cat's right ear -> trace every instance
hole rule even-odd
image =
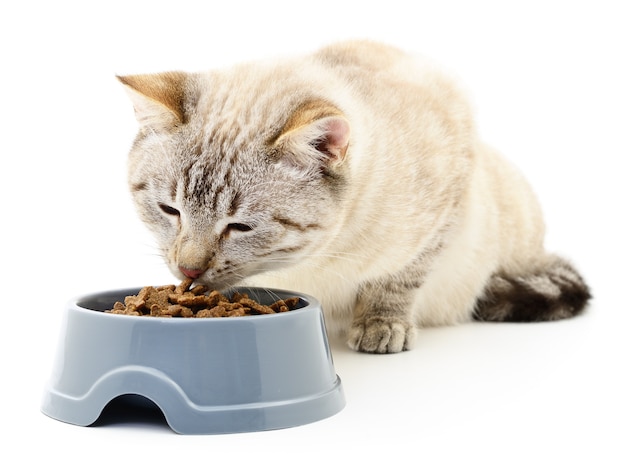
[[[306,174],[327,168],[335,168],[339,166],[345,161],[350,139],[350,126],[347,120],[339,110],[334,107],[323,102],[313,102],[302,107],[293,114],[274,143],[274,147],[283,161]]]
[[[184,122],[184,89],[186,74],[179,72],[167,72],[165,73],[122,76],[117,76],[118,80],[123,84],[133,104],[137,120],[142,127],[149,127],[153,129],[168,129]]]

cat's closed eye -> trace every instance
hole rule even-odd
[[[159,203],[159,208],[165,213],[169,215],[176,216],[180,216],[180,212],[177,209],[165,204],[161,203]]]
[[[232,231],[245,232],[251,231],[254,229],[250,226],[245,224],[239,223],[231,223],[226,228],[228,232]]]

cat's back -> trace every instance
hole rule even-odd
[[[384,116],[393,117],[394,126],[402,125],[403,117],[412,125],[418,118],[415,113],[430,117],[428,121],[445,122],[444,127],[472,128],[471,107],[465,92],[456,78],[437,63],[428,58],[415,53],[410,53],[389,45],[368,40],[354,40],[332,44],[315,52],[313,61],[326,70],[327,74],[339,80],[353,95],[361,106],[370,107],[379,117]]]
[[[418,64],[417,58],[389,45],[367,40],[355,40],[332,44],[317,51],[313,56],[315,62],[354,89],[369,94],[382,91],[380,85],[385,84],[386,88],[391,91],[402,84],[416,84],[419,80],[419,76],[428,73],[431,69],[425,64]]]
[[[375,72],[385,70],[398,64],[399,62],[406,61],[409,57],[406,53],[399,49],[385,44],[364,40],[352,40],[333,44],[325,47],[315,53],[315,58],[322,63],[335,69],[343,69],[346,71],[352,70],[356,73],[360,68],[363,73],[363,71]]]
[[[354,85],[370,84],[381,89],[381,83],[391,89],[404,86],[444,87],[455,91],[458,87],[458,83],[450,74],[442,69],[440,65],[427,58],[416,53],[410,53],[390,45],[368,40],[354,40],[335,43],[322,48],[313,55],[315,61],[335,74],[342,77]]]

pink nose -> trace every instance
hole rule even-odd
[[[201,276],[205,271],[206,270],[192,269],[187,268],[180,266],[179,265],[179,270],[187,277],[194,279],[195,279]]]

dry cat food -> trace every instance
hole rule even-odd
[[[252,299],[247,294],[235,293],[229,298],[217,291],[209,291],[208,287],[201,285],[191,287],[193,279],[187,278],[179,285],[169,285],[158,287],[149,286],[142,288],[138,294],[126,296],[124,302],[117,301],[111,310],[106,310],[107,313],[141,316],[199,318],[234,317],[251,315],[270,314],[290,311],[296,307],[300,299],[296,297],[279,300],[269,305],[263,305]]]

